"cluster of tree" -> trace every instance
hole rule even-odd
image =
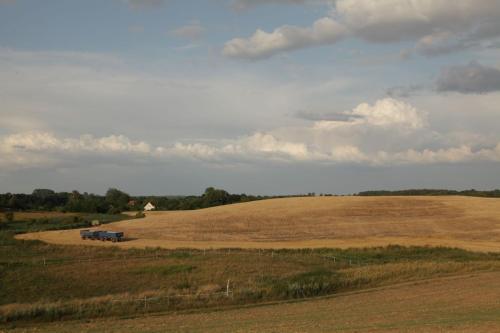
[[[479,197],[485,197],[500,198],[500,189],[493,190],[489,191],[480,191],[472,189],[468,190],[458,191],[454,190],[436,189],[409,189],[405,190],[390,191],[386,190],[372,191],[368,191],[360,192],[356,195],[363,196],[427,196],[450,195],[472,196]]]
[[[202,195],[196,196],[138,196],[134,197],[124,192],[111,187],[104,196],[75,191],[71,192],[58,192],[48,189],[36,189],[30,194],[14,194],[10,193],[0,194],[0,212],[22,211],[35,210],[51,211],[55,210],[60,211],[94,213],[106,213],[115,214],[129,210],[136,210],[141,211],[149,201],[159,210],[190,210],[230,204],[239,203],[278,197],[279,196],[258,196],[242,194],[231,194],[224,190],[208,187]],[[358,193],[359,196],[387,196],[391,195],[398,196],[427,195],[457,195],[500,198],[500,190],[480,191],[474,189],[461,191],[434,189],[408,189],[410,190],[389,191],[385,190],[375,191],[366,191]],[[298,196],[315,196],[314,192]],[[320,196],[328,196],[332,194],[320,194]]]
[[[242,194],[231,194],[224,190],[211,187],[209,186],[201,196],[187,196],[183,197],[161,196],[141,196],[132,198],[133,202],[132,210],[140,210],[146,203],[150,202],[159,210],[191,210],[229,204],[246,202],[271,198],[267,196],[257,196]]]
[[[129,210],[142,210],[145,205],[150,202],[159,210],[189,210],[264,199],[270,197],[262,196],[255,196],[243,194],[231,194],[224,190],[208,187],[202,195],[198,196],[143,196],[133,197],[126,193],[114,188],[109,189],[104,196],[86,193],[81,193],[77,191],[69,192],[61,192],[57,193],[49,189],[35,189],[32,194],[11,194],[13,193],[0,194],[0,211],[26,211],[31,210],[79,212],[94,213],[106,213],[115,214]]]
[[[30,210],[53,211],[83,212],[94,213],[110,213],[115,214],[128,209],[129,195],[117,189],[110,188],[107,192],[105,196],[85,193],[82,194],[77,191],[69,192],[58,192],[48,189],[36,189],[30,194],[11,194],[13,193],[0,194],[0,210],[9,211],[25,211]]]

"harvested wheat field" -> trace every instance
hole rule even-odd
[[[91,321],[63,322],[51,324],[39,324],[32,328],[28,327],[20,328],[12,332],[93,332],[97,331],[114,332],[122,332],[125,328],[129,332],[327,332],[498,332],[500,327],[500,273],[492,272],[449,278],[442,278],[346,294],[315,300],[278,304],[204,313],[159,315],[127,319],[108,319]]]
[[[480,251],[500,251],[500,199],[449,196],[421,197],[308,197],[275,199],[223,206],[200,210],[188,211],[148,212],[146,218],[118,222],[107,225],[108,230],[124,231],[128,240],[117,245],[122,247],[211,248],[281,248],[356,247],[381,246],[389,244],[447,246]],[[86,244],[100,246],[115,246],[109,242],[85,241],[79,239],[79,230],[65,230],[19,235],[23,239],[37,239],[51,243],[66,244]]]

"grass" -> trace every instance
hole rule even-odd
[[[51,215],[45,215],[40,212],[34,216],[42,216],[37,218],[30,218],[22,219],[16,214],[16,219],[12,222],[8,223],[4,221],[0,228],[3,231],[12,232],[16,234],[22,233],[46,231],[49,230],[61,230],[81,228],[90,227],[93,220],[98,220],[101,224],[105,224],[115,222],[126,219],[130,219],[130,217],[126,215],[90,214],[55,214],[52,218]],[[32,216],[28,213],[23,213],[23,215]]]
[[[256,251],[234,250],[230,253],[191,251],[189,256],[183,255],[179,258],[175,252],[162,250],[134,251],[115,250],[115,260],[102,264],[97,260],[104,259],[101,253],[94,253],[90,261],[55,263],[47,266],[33,265],[21,265],[4,272],[1,298],[4,306],[0,307],[0,320],[7,322],[22,320],[52,320],[56,319],[133,314],[139,312],[173,311],[214,306],[245,304],[266,301],[312,297],[402,282],[463,273],[496,270],[500,269],[500,263],[488,254],[477,254],[465,260],[450,249],[437,249],[433,250],[414,248],[416,252],[428,253],[428,257],[412,261],[408,260],[350,265],[346,262],[335,262],[323,257],[323,251],[277,251],[274,255],[260,254]],[[196,297],[208,289],[217,292],[224,290],[227,279],[231,280],[232,297]],[[142,301],[144,295],[154,300],[144,309]],[[399,247],[383,249],[386,254],[402,251]],[[132,259],[139,255],[146,256],[155,253],[154,258]],[[335,250],[335,254],[354,254],[348,251]],[[190,298],[175,298],[178,294],[194,296]],[[453,252],[452,260],[442,260]],[[153,299],[171,295],[169,299]],[[121,303],[113,303],[112,299],[119,299]],[[371,251],[367,249],[362,251],[366,255]],[[375,253],[383,250],[374,248]]]
[[[66,213],[54,211],[23,211],[19,212],[15,212],[14,217],[14,221],[25,221],[35,219],[44,219],[65,218],[75,216],[80,216],[84,214],[80,213]],[[5,222],[5,218],[3,213],[0,213],[0,222]]]
[[[171,275],[181,273],[189,273],[197,267],[190,265],[185,265],[181,264],[179,265],[159,265],[151,266],[139,267],[133,270],[134,273],[142,275],[143,274],[152,274],[163,275],[163,276],[167,275]]]
[[[389,246],[376,248],[334,249],[327,248],[311,249],[256,250],[248,249],[204,250],[185,249],[173,250],[159,248],[123,249],[116,247],[71,246],[55,245],[34,241],[13,239],[13,235],[20,232],[66,227],[75,221],[55,217],[47,223],[35,223],[31,221],[18,221],[10,223],[0,229],[0,322],[7,323],[116,316],[240,305],[327,295],[410,281],[467,273],[500,270],[500,254],[472,252],[454,248],[445,248]],[[101,220],[110,222],[123,216],[101,216]],[[230,298],[224,294],[228,280],[230,281]]]
[[[93,332],[101,330],[105,327],[107,333],[121,332],[126,328],[127,332],[205,332],[209,333],[224,332],[353,332],[497,332],[500,324],[500,306],[498,302],[500,295],[500,273],[496,272],[449,278],[436,279],[424,282],[397,285],[360,292],[349,293],[326,298],[296,302],[285,302],[263,306],[256,306],[235,308],[224,311],[158,314],[151,316],[136,316],[129,318],[110,318],[94,320],[80,320],[50,323],[46,324],[39,323],[27,326],[19,324],[11,332],[49,332],[53,333],[74,332]]]

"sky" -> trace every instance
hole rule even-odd
[[[101,193],[114,186],[133,194],[199,194],[210,185],[234,193],[269,194],[326,193],[347,194],[365,190],[423,188],[473,189],[500,189],[500,0],[85,0],[0,0],[0,192],[31,192],[34,188]]]

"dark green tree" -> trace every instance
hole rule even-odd
[[[53,190],[49,189],[36,189],[32,192],[32,196],[38,199],[42,200],[46,200],[51,197],[54,197],[56,193]]]
[[[214,187],[210,187],[205,190],[205,192],[202,197],[202,206],[205,207],[209,207],[227,204],[229,201],[229,197],[230,197],[229,193],[224,190],[218,189],[212,188]]]
[[[105,199],[107,204],[109,205],[109,208],[112,213],[119,213],[119,212],[127,209],[127,205],[130,199],[130,195],[126,193],[115,188],[110,188],[106,193]]]

